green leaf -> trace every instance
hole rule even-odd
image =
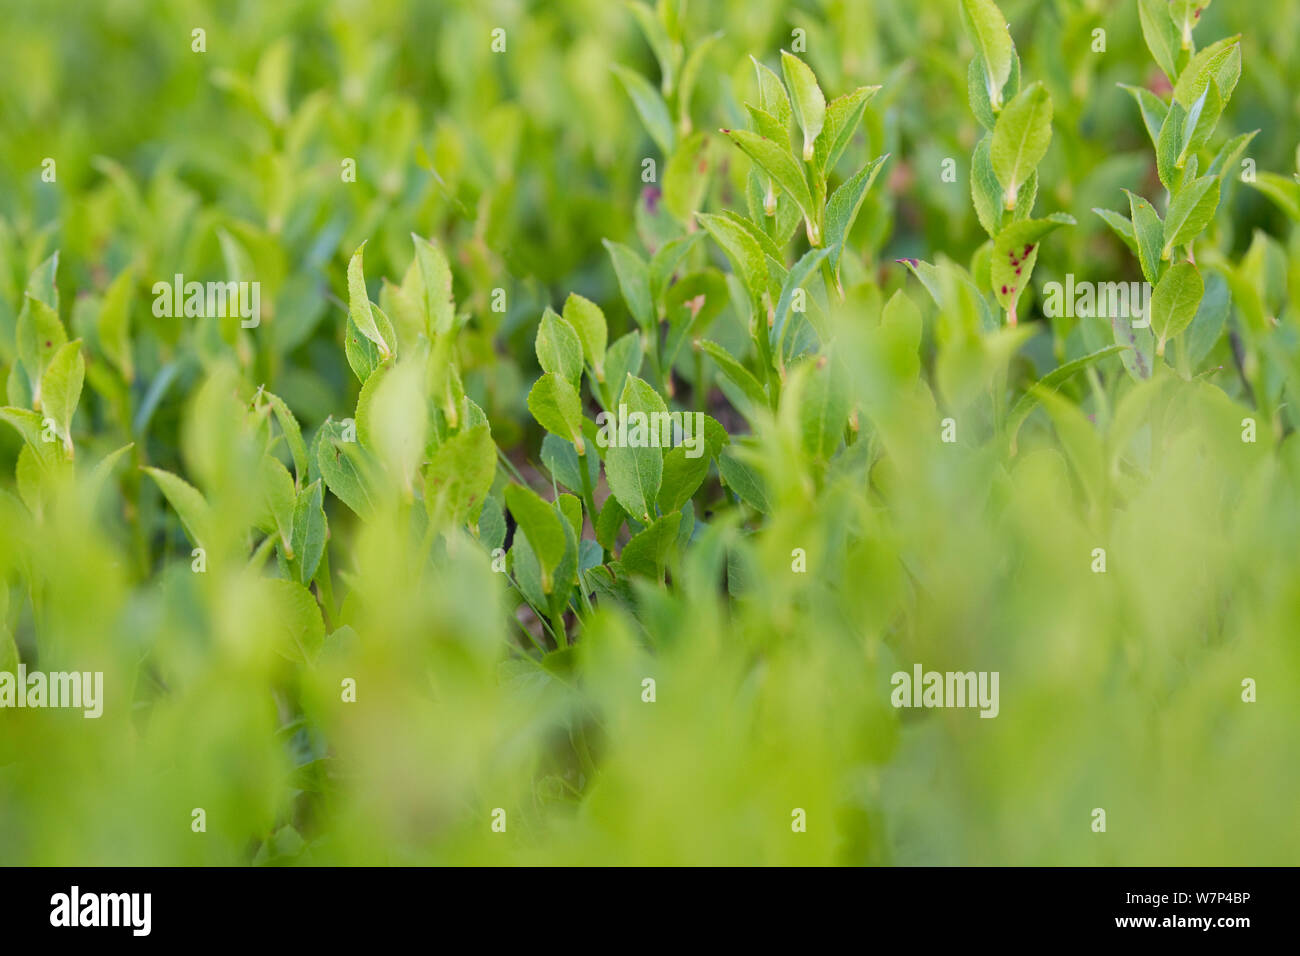
[[[1204,285],[1200,273],[1192,264],[1184,262],[1172,265],[1154,289],[1151,301],[1151,327],[1157,338],[1156,355],[1163,355],[1167,341],[1187,328],[1196,314],[1204,293]]]
[[[1125,84],[1119,84],[1121,88],[1128,91],[1138,105],[1144,125],[1152,142],[1153,147],[1157,145],[1160,133],[1166,119],[1169,108],[1162,100],[1149,90]],[[1164,3],[1166,0],[1156,0],[1157,3]]]
[[[505,490],[505,498],[507,507],[525,536],[541,567],[542,589],[545,594],[550,595],[553,589],[553,575],[565,553],[566,538],[561,518],[554,507],[529,488],[516,484],[509,484]]]
[[[797,205],[806,220],[810,242],[814,245],[820,245],[820,238],[815,207],[804,174],[797,161],[787,147],[749,131],[733,129],[724,131]]]
[[[563,306],[563,317],[576,332],[581,343],[583,355],[594,370],[598,382],[604,382],[604,376],[607,341],[607,320],[601,308],[593,302],[575,293],[570,293]]]
[[[1161,252],[1163,244],[1163,224],[1151,203],[1142,197],[1125,190],[1130,202],[1131,218],[1135,231],[1139,261],[1146,281],[1154,286],[1158,282],[1161,266]]]
[[[753,221],[730,210],[726,210],[721,215],[726,219],[742,229],[757,242],[763,255],[769,260],[784,261],[784,254],[773,238]],[[788,200],[783,200],[784,204],[788,206]]]
[[[741,279],[755,304],[760,303],[768,285],[768,273],[765,256],[760,245],[746,229],[726,217],[709,214],[698,214],[697,218],[705,229],[721,247],[730,261],[737,276]]]
[[[323,493],[322,482],[318,479],[297,494],[292,521],[291,545],[299,581],[304,585],[309,585],[315,575],[324,552],[327,526],[323,506]]]
[[[361,445],[369,450],[374,449],[374,438],[371,429],[375,396],[381,383],[392,371],[395,365],[390,364],[379,367],[362,385],[358,397],[354,416],[357,438]]]
[[[33,452],[30,446],[25,445],[20,448],[14,467],[14,481],[19,497],[33,516],[41,516],[45,510],[47,500],[52,496],[47,492],[48,484],[46,476],[50,469],[48,465]]]
[[[650,286],[652,297],[662,316],[664,309],[664,298],[681,264],[704,235],[698,231],[693,231],[688,234],[669,241],[659,248],[651,258],[649,265]]]
[[[625,6],[634,16],[653,52],[660,68],[662,77],[661,87],[665,96],[671,96],[674,86],[675,74],[680,63],[682,55],[681,45],[671,39],[663,21],[654,9],[635,0],[627,0]]]
[[[663,203],[670,213],[682,223],[689,224],[695,212],[702,206],[710,182],[709,171],[710,140],[701,132],[695,132],[681,141],[668,160],[663,176]]]
[[[317,445],[317,467],[329,490],[361,518],[368,518],[374,513],[379,499],[375,489],[374,460],[354,441],[344,440],[344,425],[328,419],[320,428]]]
[[[296,418],[283,400],[278,395],[262,389],[261,394],[269,403],[288,445],[294,464],[297,484],[301,486],[306,481],[309,470],[309,458],[307,449],[302,437],[301,430]]]
[[[574,495],[561,492],[557,496],[555,502],[573,534],[575,542],[581,533],[583,522],[582,506],[580,498]]]
[[[452,329],[455,318],[455,309],[452,291],[452,276],[448,262],[442,250],[428,240],[412,232],[411,236],[415,249],[415,255],[424,292],[423,305],[425,317],[425,326],[431,336],[445,334]]]
[[[831,266],[837,276],[844,247],[868,191],[875,180],[884,162],[890,157],[886,154],[871,161],[852,177],[835,190],[831,196],[826,209],[826,245],[831,251]]]
[[[722,31],[718,31],[705,37],[696,44],[687,57],[681,72],[678,84],[677,103],[680,127],[684,130],[691,129],[690,112],[691,102],[697,79],[706,57],[712,48],[723,35]]]
[[[1171,190],[1176,186],[1179,176],[1177,163],[1182,144],[1187,116],[1186,111],[1181,104],[1174,102],[1170,107],[1157,139],[1156,148],[1157,170],[1161,182],[1166,188]]]
[[[1135,256],[1138,256],[1139,252],[1135,227],[1130,219],[1121,214],[1102,208],[1093,208],[1093,212],[1100,216],[1115,233],[1125,243]]]
[[[1150,316],[1141,317],[1130,314],[1130,316],[1112,316],[1111,323],[1114,341],[1124,349],[1120,353],[1121,363],[1130,376],[1137,381],[1150,380],[1153,375],[1155,342],[1150,326]],[[1135,325],[1135,321],[1142,321],[1143,325],[1139,327]]]
[[[955,315],[972,310],[980,328],[991,330],[999,328],[1001,323],[995,319],[982,292],[966,270],[946,260],[937,266],[919,259],[899,259],[918,279],[941,310],[951,310]]]
[[[716,458],[723,483],[749,505],[762,513],[768,513],[769,505],[763,479],[754,468],[739,459],[734,451],[726,450]]]
[[[1180,75],[1173,91],[1173,100],[1189,110],[1212,80],[1217,83],[1223,104],[1229,101],[1240,77],[1241,69],[1240,35],[1221,40],[1201,50],[1194,56]]]
[[[385,339],[376,322],[366,288],[363,270],[363,252],[365,245],[364,241],[351,258],[347,272],[350,319],[360,333],[376,346],[381,361],[386,361],[393,354],[394,342]]]
[[[442,515],[453,525],[472,524],[476,521],[495,478],[497,466],[497,450],[487,424],[480,424],[460,432],[443,442],[438,448],[424,471],[424,486],[425,504],[430,517]]]
[[[666,562],[674,548],[682,515],[680,511],[674,511],[657,519],[631,538],[619,556],[621,564],[629,573],[642,575],[656,579],[662,579]]]
[[[1050,96],[1042,83],[1035,83],[1025,89],[1009,102],[999,117],[994,129],[990,153],[994,172],[1004,191],[1004,209],[1011,210],[1017,206],[1019,190],[1044,157],[1051,141],[1053,108]]]
[[[785,148],[790,144],[789,130],[792,117],[792,108],[786,88],[776,73],[751,56],[758,80],[759,106],[746,105],[754,130]],[[790,208],[793,202],[788,199],[783,203],[771,178],[756,165],[750,170],[749,182],[749,200],[752,214],[756,223],[764,216],[773,216],[781,207]]]
[[[1300,183],[1281,175],[1265,171],[1256,172],[1256,179],[1251,185],[1262,194],[1266,196],[1294,221],[1300,222]]]
[[[1029,283],[1036,260],[1040,241],[1047,235],[1063,225],[1074,225],[1076,220],[1066,214],[1056,213],[1045,219],[1023,220],[1006,225],[994,240],[991,262],[991,283],[997,301],[1008,314],[1010,323],[1015,324],[1016,303],[1023,290]]]
[[[1181,48],[1179,30],[1171,18],[1168,0],[1140,0],[1138,5],[1141,28],[1147,45],[1154,59],[1172,83],[1178,79],[1177,62]]]
[[[320,609],[311,593],[300,583],[284,579],[263,579],[261,583],[269,597],[273,612],[268,623],[275,635],[272,644],[277,653],[296,663],[309,663],[315,659],[325,642],[325,629]]]
[[[41,383],[45,369],[57,351],[67,343],[67,335],[56,311],[44,302],[27,294],[17,320],[17,339],[18,355],[33,386],[33,406],[39,411],[41,407]]]
[[[618,64],[614,64],[611,68],[624,87],[648,132],[664,157],[672,154],[675,141],[675,135],[671,116],[663,98],[646,79],[636,72]]]
[[[606,479],[612,492],[626,512],[639,520],[649,522],[662,479],[663,449],[647,444],[623,444],[615,441],[608,444],[605,457]],[[647,416],[648,431],[653,432],[654,414],[667,412],[662,399],[649,384],[634,376],[629,375],[619,400],[618,412],[630,416],[637,413]],[[614,428],[620,423],[616,420],[606,422],[606,427]],[[629,422],[629,438],[632,438],[632,426]]]
[[[760,62],[751,55],[750,58],[755,68],[759,91],[759,108],[774,117],[782,130],[788,130],[793,113],[791,102],[786,89],[779,76],[772,70]],[[788,143],[788,136],[782,141]]]
[[[216,231],[224,267],[228,278],[233,281],[247,281],[251,279],[255,270],[252,258],[244,242],[234,236],[224,228],[219,227]]]
[[[59,298],[56,281],[59,253],[57,250],[35,268],[29,276],[25,291],[26,295],[44,304],[56,313],[59,307]]]
[[[279,460],[268,454],[261,458],[260,475],[261,509],[256,525],[268,533],[278,535],[285,558],[292,560],[295,556],[292,550],[292,531],[297,498],[293,480],[284,466]]]
[[[362,384],[386,361],[379,348],[371,339],[367,338],[349,316],[345,339],[345,352],[348,363]],[[392,324],[384,312],[376,305],[371,305],[372,319],[385,341],[396,342],[396,336]]]
[[[176,512],[192,542],[199,547],[204,547],[211,533],[213,516],[210,505],[199,491],[179,476],[161,469],[146,466],[142,468],[156,483],[169,503]]]
[[[96,500],[100,490],[118,463],[130,449],[134,447],[134,443],[129,443],[104,455],[91,470],[87,483],[89,491],[90,500]]]
[[[1218,340],[1232,308],[1232,302],[1227,283],[1221,276],[1212,275],[1205,284],[1205,292],[1187,333],[1187,353],[1190,364],[1195,367],[1206,357]]]
[[[574,586],[577,582],[581,547],[570,520],[581,523],[581,506],[574,496],[560,494],[552,508],[560,519],[560,526],[565,538],[565,548],[553,577],[554,586],[547,605],[549,616],[553,619],[564,613]],[[531,544],[526,534],[516,536],[516,544],[521,540],[526,546]],[[561,633],[560,639],[563,643],[567,639]],[[539,559],[533,559],[540,564]]]
[[[817,139],[814,165],[820,176],[825,177],[833,170],[851,141],[860,124],[868,103],[881,88],[880,86],[860,87],[849,93],[833,100],[827,105],[822,133]]]
[[[400,483],[401,489],[409,495],[413,492],[415,477],[423,458],[429,435],[429,403],[425,400],[426,365],[416,353],[383,368],[383,373],[373,376],[362,390],[356,412],[359,436],[362,442]]]
[[[1170,204],[1163,227],[1162,258],[1168,258],[1174,248],[1192,242],[1205,228],[1215,215],[1220,197],[1220,180],[1215,176],[1204,176],[1183,185],[1175,194]]]
[[[555,375],[577,388],[582,374],[584,347],[578,334],[571,324],[548,307],[542,316],[535,339],[535,350],[540,365],[544,372]]]
[[[1179,169],[1184,168],[1188,158],[1207,144],[1215,129],[1223,110],[1223,103],[1216,80],[1211,79],[1200,96],[1188,112],[1183,124],[1181,147],[1175,165]]]
[[[741,392],[758,408],[767,406],[767,396],[763,387],[755,376],[723,347],[713,341],[701,340],[698,347],[712,358],[726,377],[740,388]]]
[[[643,259],[626,246],[607,239],[602,241],[611,258],[622,294],[634,319],[642,329],[649,329],[655,322],[655,312],[650,290],[649,270]]]
[[[809,249],[790,270],[783,285],[782,291],[773,313],[773,324],[769,331],[769,338],[776,354],[781,354],[781,344],[785,337],[787,321],[791,313],[793,297],[796,290],[803,287],[814,274],[817,268],[832,252],[832,248]]]
[[[803,213],[791,198],[776,187],[757,165],[752,165],[746,183],[746,203],[749,213],[749,225],[754,230],[760,230],[768,234],[767,242],[782,250],[790,242],[799,226],[804,220]],[[741,217],[728,209],[723,215]]]
[[[1207,175],[1214,175],[1222,179],[1231,171],[1236,171],[1242,155],[1251,142],[1259,132],[1259,129],[1239,135],[1230,140],[1222,146],[1207,171]]]
[[[967,73],[968,98],[971,109],[980,125],[990,132],[994,129],[997,117],[989,93],[988,72],[983,57],[977,49],[968,66]],[[1020,90],[1020,59],[1013,48],[1012,52],[1010,76],[1002,90],[1003,97],[1014,97]]]
[[[507,530],[503,509],[497,498],[489,496],[484,500],[477,524],[477,532],[480,542],[490,550],[503,547]]]
[[[814,459],[824,462],[829,461],[842,441],[851,408],[851,396],[844,366],[827,356],[820,356],[808,370],[800,396],[799,419],[804,452]]]
[[[871,363],[883,373],[866,388],[857,389],[858,393],[869,400],[873,393],[877,396],[889,391],[891,385],[915,382],[919,375],[921,366],[918,351],[922,338],[924,323],[920,309],[903,289],[897,289],[886,303],[881,314],[881,323],[870,339]]]
[[[1000,111],[1002,102],[1002,91],[1011,73],[1013,46],[1008,25],[1004,16],[992,0],[962,0],[963,19],[985,66],[985,80],[990,102],[995,114]]]
[[[127,383],[133,382],[135,373],[132,354],[129,316],[131,297],[134,286],[134,269],[128,268],[120,272],[104,293],[96,320],[96,334],[101,350],[117,369]]]
[[[615,550],[617,535],[622,526],[626,516],[616,497],[611,494],[603,504],[596,520],[594,529],[597,542],[607,551]]]
[[[715,458],[720,454],[723,448],[731,442],[731,438],[720,422],[710,416],[704,415],[704,434],[710,455]]]
[[[1012,409],[1006,420],[1006,429],[1008,438],[1013,448],[1020,428],[1039,403],[1042,394],[1056,391],[1067,381],[1079,372],[1103,359],[1124,351],[1126,347],[1116,343],[1062,365],[1041,379],[1028,389]]]
[[[41,380],[41,390],[44,414],[56,422],[67,455],[72,456],[73,446],[70,430],[72,418],[80,398],[85,374],[85,364],[81,349],[81,340],[77,339],[60,347],[50,360]]]
[[[11,425],[24,440],[41,465],[46,468],[56,465],[60,460],[56,455],[56,442],[43,440],[45,430],[42,415],[29,409],[7,406],[0,409],[0,419]]]
[[[606,352],[605,363],[606,381],[614,385],[624,382],[628,374],[638,375],[643,361],[642,333],[634,331],[626,334],[611,344]]]
[[[1081,484],[1091,500],[1095,502],[1100,494],[1104,478],[1104,465],[1105,457],[1101,439],[1092,423],[1078,406],[1053,391],[1039,392],[1039,399],[1053,421],[1057,435],[1079,477]]]
[[[701,453],[693,456],[684,444],[671,449],[664,457],[662,480],[657,499],[660,510],[665,514],[679,511],[692,497],[708,475],[710,457],[706,449],[700,449]]]
[[[973,154],[970,180],[973,205],[981,225],[991,237],[995,236],[1002,226],[1004,198],[1002,188],[993,169],[991,158],[992,133],[985,135],[977,144]]]
[[[648,415],[667,412],[667,407],[663,399],[651,385],[639,377],[630,375],[625,380],[624,388],[619,400],[621,405],[625,405],[630,412],[643,412]]]
[[[581,469],[586,468],[590,488],[597,488],[599,473],[599,456],[594,454],[578,455],[573,443],[554,434],[547,434],[543,440],[541,452],[541,461],[560,485],[580,495],[584,494],[584,488]]]
[[[826,100],[813,72],[800,58],[781,50],[782,70],[786,84],[791,93],[791,99],[795,120],[804,134],[802,155],[805,162],[812,162],[815,157],[815,144],[823,129],[826,111]]]
[[[563,378],[551,373],[547,373],[540,377],[528,394],[527,405],[534,418],[548,431],[573,442],[581,455],[586,452],[582,436],[582,410],[580,397],[574,387]]]
[[[1211,0],[1169,0],[1168,5],[1169,15],[1176,29],[1180,48],[1184,50],[1194,49],[1193,32],[1198,22],[1201,13],[1210,6]]]

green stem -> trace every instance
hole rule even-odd
[[[528,640],[541,654],[545,655],[546,650],[537,640],[527,628],[511,613],[510,618],[513,622],[520,630],[524,634]]]
[[[496,450],[499,461],[505,466],[507,470],[515,479],[521,485],[528,487],[528,484],[515,466],[498,446]]]
[[[584,504],[587,511],[587,515],[594,529],[597,516],[594,500],[594,493],[589,472],[587,455],[595,454],[595,450],[589,447],[584,455],[578,456]],[[577,537],[581,538],[581,526]]]
[[[594,608],[587,593],[587,589],[583,577],[583,573],[580,569],[577,574],[578,582],[578,589],[582,606],[583,613],[579,613],[576,607],[575,612],[580,620],[586,621],[594,612]]]
[[[323,608],[327,625],[334,630],[334,621],[338,618],[337,609],[334,602],[333,589],[329,560],[328,540],[322,551],[321,559],[314,577],[320,602]]]
[[[761,299],[753,303],[754,311],[753,333],[759,356],[769,388],[770,407],[774,410],[779,407],[780,385],[779,375],[774,366],[769,336],[769,328],[767,320],[767,311]]]
[[[707,412],[708,390],[706,378],[706,370],[701,349],[692,349],[694,369],[694,387],[695,391],[694,400],[697,410]]]
[[[845,295],[844,290],[829,262],[829,259],[823,259],[821,265],[821,269],[824,283],[829,293],[833,288],[838,295],[841,303],[845,301]]]

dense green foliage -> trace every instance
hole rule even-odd
[[[0,708],[0,863],[809,863],[1190,864],[1295,863],[1294,795],[1300,782],[1300,152],[1300,3],[1295,0],[875,0],[871,2],[205,3],[3,4],[10,66],[0,84],[0,671],[103,672],[103,716],[68,709]],[[923,669],[1000,674],[998,714],[893,707],[891,675]],[[1049,306],[1049,286],[1069,282],[1150,284],[1150,323]],[[605,412],[680,413],[669,448],[610,439]],[[242,315],[187,303],[186,282],[257,284],[260,309]]]

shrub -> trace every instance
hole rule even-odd
[[[355,15],[258,9],[194,35],[202,6],[115,14],[145,58],[108,68],[130,96],[110,98],[75,65],[118,49],[103,9],[78,24],[62,4],[14,14],[30,80],[7,93],[15,120],[0,165],[19,187],[0,201],[0,419],[0,672],[102,674],[101,716],[44,707],[0,708],[0,860],[11,863],[852,863],[1226,864],[1294,862],[1297,571],[1300,192],[1286,122],[1300,4],[1145,1],[1113,5],[942,0],[839,5],[591,3],[571,0],[501,24],[475,3],[417,11],[379,1]],[[932,701],[928,673],[962,676]]]

